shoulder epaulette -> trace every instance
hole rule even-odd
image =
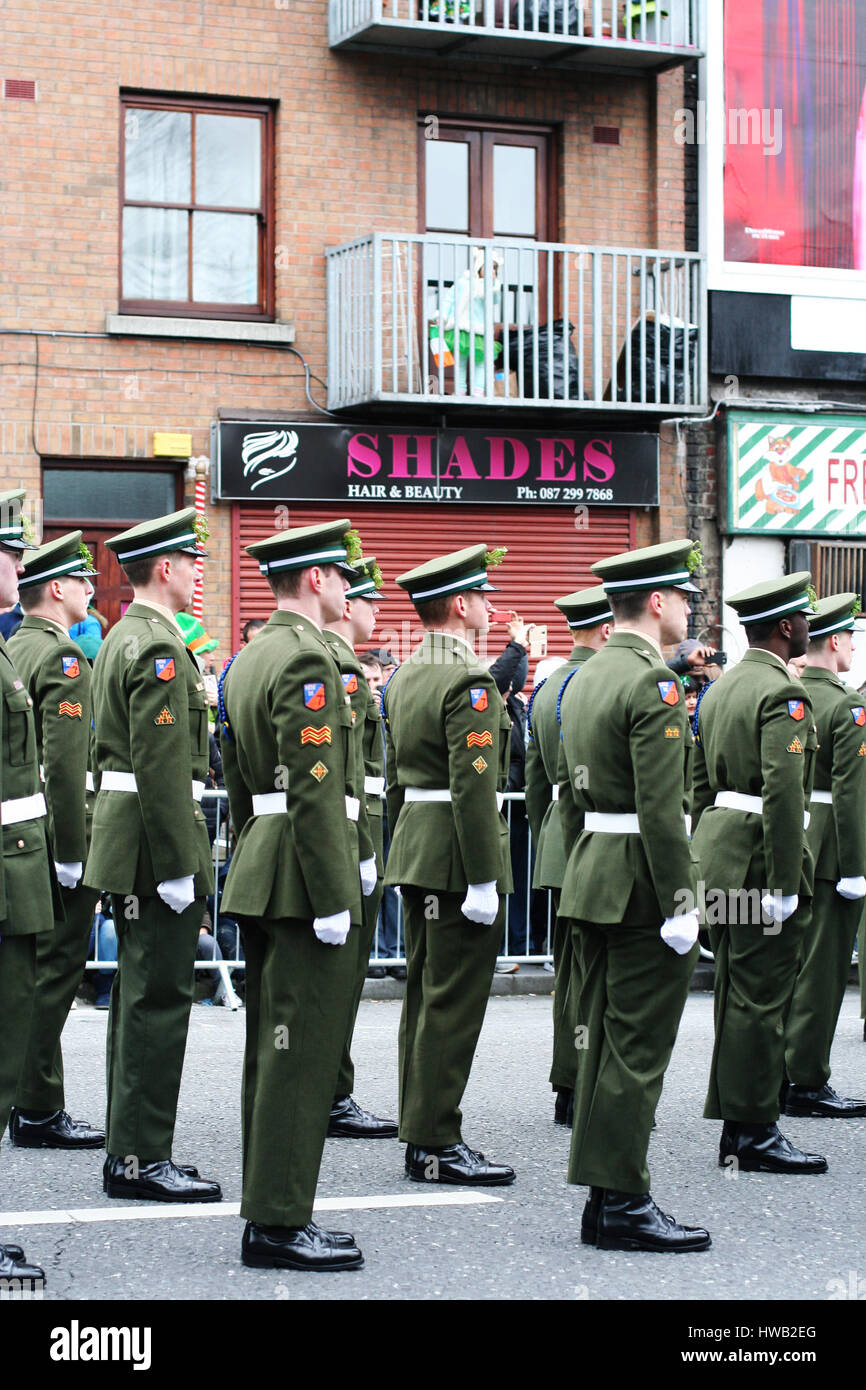
[[[234,744],[235,740],[227,714],[224,696],[224,683],[227,675],[238,653],[235,653],[226,664],[218,680],[218,699],[217,718],[222,735]]]
[[[549,677],[545,677],[536,685],[531,693],[527,706],[526,713],[526,727],[528,740],[534,741],[534,736],[532,731],[531,718],[533,706],[536,696],[546,683]]]

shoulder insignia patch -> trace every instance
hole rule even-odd
[[[679,728],[673,727],[665,727],[665,737],[669,739],[676,739],[681,736],[681,732]]]
[[[493,746],[493,736],[491,730],[487,730],[482,732],[471,732],[466,736],[467,748],[489,746]]]
[[[801,754],[805,751],[799,739],[795,735],[795,737],[791,744],[786,748],[789,753]]]
[[[679,693],[676,681],[671,680],[669,681],[659,681],[657,684],[661,700],[670,707],[679,704]]]
[[[356,693],[358,689],[358,680],[356,672],[349,672],[347,673],[342,673],[342,679],[345,689],[348,694]]]
[[[304,683],[304,702],[305,706],[311,709],[316,710],[323,708],[326,702],[325,689],[324,684],[320,682]]]
[[[58,711],[59,716],[67,716],[71,718],[83,718],[82,703],[71,703],[65,700],[59,704]]]
[[[866,709],[862,707],[852,707],[851,712],[854,723],[859,726],[863,726],[866,725]]]
[[[154,663],[155,665],[155,672],[157,679],[167,682],[175,678],[176,672],[174,658],[156,658]]]
[[[301,746],[310,743],[319,746],[325,743],[331,744],[332,740],[332,729],[328,726],[323,726],[319,728],[312,726],[305,726],[301,731]]]
[[[488,708],[488,691],[484,688],[470,688],[470,703],[472,708],[482,712]]]
[[[802,721],[805,717],[805,708],[803,700],[787,700],[787,707],[789,716],[796,721]]]
[[[488,765],[484,758],[480,755],[472,764],[475,770],[480,774],[486,770]]]
[[[78,657],[61,657],[63,674],[71,679],[80,675],[80,667]]]
[[[154,720],[154,725],[161,726],[172,725],[176,722],[168,707],[164,706]]]
[[[312,776],[320,783],[328,773],[328,768],[319,760],[310,770]]]

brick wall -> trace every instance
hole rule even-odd
[[[424,62],[404,57],[331,53],[327,45],[327,5],[319,0],[282,5],[182,0],[146,9],[120,0],[83,7],[69,0],[48,6],[5,0],[1,76],[36,79],[39,99],[0,101],[0,137],[3,142],[0,322],[7,329],[104,334],[106,314],[118,311],[119,90],[267,99],[276,101],[276,318],[295,324],[295,344],[318,378],[326,378],[325,248],[371,231],[417,230],[417,116],[442,114],[556,123],[560,171],[557,240],[685,247],[684,151],[673,140],[674,113],[683,101],[683,73],[675,69],[659,78],[577,75],[546,68]],[[300,362],[286,351],[228,343],[75,337],[40,338],[32,336],[1,336],[0,486],[40,487],[40,456],[127,459],[151,458],[154,430],[191,432],[194,454],[209,453],[209,428],[219,409],[308,412]],[[219,558],[206,591],[205,623],[230,651],[229,510],[211,508],[212,550]],[[666,442],[663,449],[663,512],[638,517],[639,539],[650,541],[681,533],[687,510],[679,504],[677,452]],[[620,147],[592,144],[594,123],[620,127]]]

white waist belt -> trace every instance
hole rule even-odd
[[[125,772],[108,770],[103,772],[101,776],[100,790],[105,791],[111,790],[137,794],[138,790],[135,774]],[[200,803],[205,789],[205,782],[194,779],[191,783],[191,793],[194,800]]]
[[[763,811],[763,803],[761,797],[738,793],[733,791],[721,791],[716,793],[714,806],[730,809],[735,809],[747,813],[762,815]],[[810,816],[808,812],[804,812],[804,828],[808,828],[810,821]]]
[[[381,795],[385,789],[385,777],[379,777],[365,776],[364,783],[364,790],[366,795]]]
[[[412,787],[403,788],[405,802],[452,802],[452,797],[450,789],[435,789]],[[504,803],[504,794],[496,792],[497,809],[501,811]]]
[[[586,812],[584,818],[584,829],[589,832],[596,833],[619,834],[640,834],[639,820],[636,813],[608,813]],[[691,816],[685,814],[684,819],[687,836],[691,836],[692,820]]]
[[[288,809],[287,797],[285,791],[262,794],[255,794],[252,798],[253,816],[259,816],[287,813]],[[345,802],[347,818],[354,821],[359,820],[360,800],[346,795]]]
[[[42,792],[29,796],[0,802],[0,822],[4,825],[12,825],[44,817],[47,813],[46,804]]]
[[[558,784],[554,784],[551,788],[551,800],[555,802],[559,800],[560,793],[560,789]]]
[[[833,799],[832,792],[817,790],[812,790],[810,797],[810,801],[825,804],[833,804]]]
[[[90,792],[94,792],[95,788],[93,776],[91,772],[87,771],[85,777],[85,783],[86,791]],[[40,764],[39,771],[40,778],[44,783],[45,779],[45,775],[44,766]]]

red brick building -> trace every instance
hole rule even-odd
[[[130,4],[41,6],[8,0],[3,19],[1,124],[3,148],[0,485],[23,484],[43,502],[46,534],[81,525],[102,561],[101,602],[113,619],[125,596],[99,538],[193,497],[191,458],[209,460],[208,513],[212,532],[203,619],[227,656],[237,645],[240,620],[269,610],[267,592],[240,550],[251,537],[327,515],[350,515],[388,575],[472,537],[510,546],[502,601],[555,628],[549,598],[590,580],[588,565],[602,553],[683,533],[689,523],[683,466],[668,419],[700,414],[705,402],[706,300],[689,149],[676,141],[677,115],[694,95],[693,75],[702,53],[703,0],[514,0],[371,0],[254,4],[215,0],[144,10]],[[229,461],[229,421],[260,436],[246,451],[237,430]],[[383,493],[360,493],[376,467]],[[408,616],[397,601],[388,615],[391,628]]]

